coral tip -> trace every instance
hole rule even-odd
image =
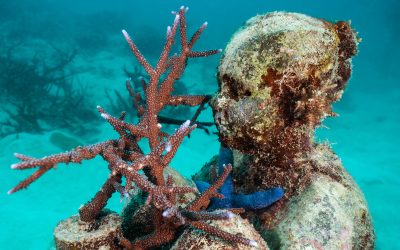
[[[256,241],[252,240],[250,240],[249,243],[250,246],[254,247],[258,247],[258,243]]]

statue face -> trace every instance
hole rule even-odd
[[[339,99],[350,74],[351,57],[356,53],[356,45],[357,41],[353,32],[347,23],[341,22],[334,24],[318,19],[295,13],[275,12],[270,14],[258,16],[251,19],[238,31],[234,35],[225,50],[218,69],[218,77],[220,89],[218,94],[211,103],[214,113],[214,117],[221,136],[221,140],[229,146],[244,151],[253,150],[262,146],[267,146],[279,138],[281,134],[288,130],[314,130],[326,116],[332,115],[331,103]]]
[[[214,117],[221,136],[221,140],[229,146],[237,149],[255,147],[259,144],[266,142],[265,137],[269,134],[273,132],[275,126],[276,116],[276,109],[272,103],[268,104],[264,103],[263,99],[252,96],[242,96],[234,98],[225,94],[220,93],[212,100],[211,104],[214,111]]]

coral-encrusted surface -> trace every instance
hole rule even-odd
[[[227,220],[211,221],[210,224],[214,226],[232,234],[238,234],[250,239],[254,240],[258,245],[254,247],[242,245],[223,241],[213,236],[206,234],[201,231],[192,228],[185,230],[181,236],[178,239],[171,249],[172,250],[183,250],[181,249],[190,250],[234,250],[238,249],[245,250],[267,250],[269,249],[267,245],[263,239],[259,234],[254,228],[248,220],[243,219],[239,216],[235,216],[233,219]]]
[[[320,170],[319,172],[308,172],[306,179],[300,186],[297,182],[299,194],[289,199],[285,204],[281,202],[277,205],[257,212],[246,211],[245,215],[255,223],[257,229],[261,234],[271,249],[302,249],[308,247],[312,249],[372,249],[375,238],[369,213],[363,194],[352,178],[343,167],[340,160],[326,145],[319,145],[314,150],[312,156]],[[234,155],[234,171],[238,176],[245,175],[250,159],[237,151]],[[195,175],[194,179],[209,180],[206,175],[217,161],[215,157]],[[241,181],[244,176],[236,178],[236,190],[240,190],[244,186]],[[340,177],[340,181],[325,174],[328,170],[333,171]],[[270,182],[276,181],[271,177]],[[302,181],[300,177],[298,181]]]
[[[285,188],[286,197],[298,193],[311,172],[321,172],[335,179],[340,179],[334,169],[327,168],[321,169],[312,157],[316,144],[313,138],[315,130],[326,116],[332,116],[331,104],[340,98],[351,71],[351,56],[355,55],[358,41],[354,32],[346,22],[339,21],[335,24],[301,14],[281,12],[275,12],[269,14],[256,16],[248,21],[232,38],[225,50],[219,68],[220,91],[212,102],[215,120],[223,143],[230,147],[250,156],[249,170],[236,176],[243,191],[248,192],[279,186]]]
[[[103,216],[99,219],[97,230],[87,231],[84,223],[79,220],[79,215],[75,215],[60,222],[55,229],[54,232],[55,241],[57,249],[62,250],[72,250],[85,249],[90,250],[94,249],[111,250],[115,250],[122,249],[118,242],[119,238],[122,234],[121,225],[121,219],[116,213],[110,213]]]
[[[347,22],[332,23],[301,14],[280,12],[253,17],[234,34],[225,50],[219,67],[218,78],[220,85],[220,92],[212,101],[214,115],[223,145],[234,148],[234,163],[233,178],[237,192],[248,193],[279,186],[285,190],[285,197],[270,208],[257,212],[246,211],[246,215],[252,218],[272,249],[336,249],[340,248],[373,249],[375,237],[370,216],[363,194],[344,168],[338,158],[327,144],[320,144],[314,141],[315,130],[326,116],[335,116],[330,105],[340,99],[351,72],[351,57],[356,54],[358,41],[356,34]]]
[[[265,146],[273,140],[270,136],[285,127],[287,131],[294,125],[304,126],[304,131],[297,130],[298,142],[304,136],[308,136],[308,128],[317,126],[323,118],[332,114],[330,104],[340,98],[346,82],[350,76],[351,66],[350,57],[355,54],[358,41],[355,34],[346,22],[339,22],[335,24],[301,14],[280,12],[276,12],[265,15],[260,15],[251,19],[238,31],[234,35],[225,50],[219,68],[218,77],[220,85],[220,90],[218,95],[213,101],[216,122],[224,142],[233,147],[249,152],[254,152],[254,145]]]
[[[301,194],[290,201],[286,211],[281,211],[275,216],[284,218],[271,230],[267,230],[263,232],[263,236],[268,240],[272,249],[304,249],[308,247],[310,249],[373,249],[373,234],[371,234],[372,225],[368,214],[368,210],[363,197],[359,190],[352,185],[351,189],[325,176],[318,176],[311,182]]]
[[[260,223],[258,228],[272,249],[300,249],[309,245],[313,249],[373,249],[375,237],[372,222],[364,196],[352,178],[343,167],[337,156],[325,145],[320,145],[313,150],[312,157],[319,171],[309,172],[304,181],[299,187],[298,194],[289,199],[286,204],[273,207],[269,210],[251,215]],[[336,172],[340,179],[335,179],[325,173],[330,169]]]

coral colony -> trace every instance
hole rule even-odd
[[[175,186],[171,175],[164,179],[163,175],[164,171],[176,153],[183,139],[196,128],[196,123],[193,119],[185,122],[171,135],[161,130],[162,127],[157,118],[159,113],[167,105],[175,106],[182,105],[194,106],[201,105],[208,96],[198,95],[171,95],[175,81],[182,77],[188,58],[205,57],[219,53],[221,50],[193,51],[193,47],[206,27],[206,22],[188,40],[187,35],[185,15],[187,8],[181,7],[179,11],[173,13],[175,17],[172,27],[167,28],[166,42],[156,66],[151,66],[139,50],[126,31],[122,32],[133,53],[150,77],[149,81],[143,86],[146,100],[145,106],[139,107],[142,111],[137,124],[132,124],[124,121],[124,113],[119,117],[112,116],[99,106],[97,108],[101,115],[119,133],[119,138],[110,140],[87,146],[81,146],[67,152],[52,155],[39,159],[16,153],[15,156],[22,161],[12,165],[12,169],[25,169],[38,168],[35,172],[12,189],[7,194],[11,194],[27,187],[59,163],[80,163],[84,160],[88,160],[100,155],[108,164],[110,175],[101,188],[91,200],[79,209],[79,218],[81,223],[87,225],[86,231],[97,230],[96,222],[111,195],[117,191],[126,196],[132,188],[132,183],[147,194],[146,206],[151,207],[154,231],[150,234],[138,238],[132,242],[122,236],[119,237],[119,244],[128,249],[147,249],[169,243],[177,237],[177,232],[185,226],[193,227],[232,243],[239,243],[251,246],[258,246],[256,241],[228,233],[206,223],[205,220],[226,220],[232,218],[234,210],[226,210],[210,211],[206,210],[212,198],[223,198],[223,195],[218,193],[218,189],[227,185],[225,181],[231,182],[229,175],[232,169],[230,163],[221,168],[222,172],[213,184],[208,186],[199,196],[197,189],[186,186]],[[182,206],[177,206],[177,196],[187,193],[193,193],[198,195],[193,201]],[[180,53],[170,56],[170,51],[178,31],[180,36]],[[147,154],[139,147],[138,142],[143,139],[147,139],[151,151]],[[271,200],[265,200],[264,207],[279,198],[281,194]],[[236,201],[235,205],[239,206],[244,204]],[[125,177],[125,187],[121,184]],[[145,174],[139,174],[142,169]]]
[[[236,194],[234,191],[234,187],[232,177],[230,173],[225,179],[224,183],[221,187],[219,191],[225,198],[215,198],[211,199],[211,203],[208,210],[221,209],[239,208],[248,209],[260,209],[265,208],[269,206],[283,197],[284,193],[283,189],[279,187],[269,189],[265,191],[260,191],[249,194]],[[233,163],[233,155],[232,151],[228,148],[221,146],[218,161],[218,171],[223,172],[226,165]],[[200,192],[204,192],[211,186],[209,183],[202,181],[195,181],[196,185]]]

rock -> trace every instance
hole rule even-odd
[[[121,222],[121,218],[115,213],[107,212],[99,220],[96,229],[89,231],[87,229],[87,225],[79,220],[79,215],[72,216],[60,222],[54,230],[55,244],[57,249],[62,250],[76,250],[85,249],[90,250],[94,249],[105,250],[116,250],[123,249],[118,244],[120,236],[122,235]]]
[[[239,249],[244,250],[253,250],[257,249],[262,250],[267,250],[269,249],[265,242],[258,232],[254,228],[248,220],[244,219],[243,220],[240,216],[236,216],[229,220],[219,220],[211,221],[209,224],[218,228],[226,232],[234,234],[240,234],[240,235],[257,242],[257,247],[247,246],[239,244],[234,244],[224,241],[217,237],[212,236],[199,230],[191,228],[185,230],[172,247],[171,250],[183,250],[181,249],[190,250],[235,250]]]

